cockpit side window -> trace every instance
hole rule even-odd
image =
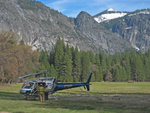
[[[30,82],[24,85],[26,86],[23,88],[31,88],[32,87],[34,83]]]

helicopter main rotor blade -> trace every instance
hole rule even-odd
[[[32,73],[27,75],[21,76],[18,78],[20,79],[32,76],[36,75],[45,74],[48,72],[46,71],[42,71],[44,72]]]

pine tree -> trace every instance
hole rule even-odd
[[[88,51],[89,57],[91,63],[95,63],[95,56],[93,52],[92,51]]]
[[[143,63],[140,56],[138,55],[136,58],[135,64],[136,68],[136,73],[137,71],[136,75],[137,73],[137,81],[144,81],[145,79],[144,71],[143,66],[144,68]]]
[[[124,67],[126,75],[127,80],[131,80],[131,73],[130,60],[129,52],[125,52],[122,56],[123,57],[121,63],[122,66]]]
[[[80,80],[81,70],[81,63],[80,54],[77,47],[76,47],[74,51],[72,48],[72,59],[73,63],[72,61],[73,66],[72,71],[73,81],[75,82]]]
[[[58,75],[56,69],[55,69],[53,64],[51,64],[49,72],[49,76],[56,77],[56,79]]]
[[[71,49],[70,51],[68,44],[65,48],[65,51],[62,65],[62,73],[61,77],[63,81],[71,81],[69,82],[73,81],[72,74],[72,60]]]
[[[80,79],[80,81],[85,81],[83,80],[87,79],[88,76],[90,71],[90,60],[88,54],[86,52],[82,52],[81,63],[82,68],[80,69],[82,69]]]
[[[46,71],[50,70],[50,65],[48,60],[48,56],[47,52],[43,51],[41,51],[40,55],[39,62],[41,62],[41,66],[42,64],[41,69],[42,70],[48,70]]]
[[[146,81],[150,81],[150,59],[149,61],[150,57],[150,50],[148,50],[145,55],[144,63],[145,61],[144,65],[145,63],[144,70],[145,68],[145,73]]]
[[[94,67],[98,70],[95,72],[94,73],[95,77],[95,81],[102,81],[103,79],[102,67],[101,67],[99,54],[96,54],[95,57],[95,63],[96,67]]]
[[[64,56],[64,44],[63,39],[62,41],[59,37],[56,43],[56,45],[54,49],[55,50],[55,54],[54,57],[55,55],[54,60],[54,65],[56,70],[58,74],[58,77],[59,79],[63,71],[62,68],[63,70],[62,64]]]
[[[118,67],[114,67],[112,70],[113,76],[113,81],[120,81],[120,76]]]
[[[101,51],[99,55],[100,59],[100,63],[104,70],[106,67],[106,56],[104,52],[102,50],[102,53]]]

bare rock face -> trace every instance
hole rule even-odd
[[[134,12],[129,13],[125,16],[121,18],[119,18],[109,21],[101,23],[101,25],[102,25],[113,32],[118,34],[124,39],[128,41],[132,47],[136,49],[138,51],[146,52],[149,48],[150,50],[150,9],[146,9],[142,10],[138,10]]]
[[[117,52],[122,52],[127,49],[131,47],[129,43],[118,35],[117,35],[106,29],[94,20],[92,16],[91,16],[85,12],[81,12],[78,16],[77,18],[69,18],[63,15],[57,11],[50,9],[40,2],[39,2],[32,0],[0,0],[0,30],[10,31],[15,32],[17,36],[19,41],[23,39],[25,43],[30,45],[35,49],[45,50],[50,51],[54,46],[58,37],[59,37],[63,38],[65,42],[74,47],[78,46],[80,50],[91,50],[95,52],[97,52],[101,50],[103,50],[110,54],[113,54]]]
[[[130,48],[131,46],[130,45],[127,41],[123,39],[118,35],[106,29],[101,25],[96,22],[89,14],[85,12],[81,12],[77,17],[75,20],[75,24],[78,30],[82,32],[86,37],[88,37],[89,40],[91,40],[92,44],[93,42],[95,46],[93,47],[96,47],[98,51],[101,50],[103,50],[110,54],[112,54],[125,51],[128,47]]]

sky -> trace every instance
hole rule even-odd
[[[76,17],[81,11],[85,11],[89,13],[89,14],[93,16],[109,8],[112,8],[118,11],[134,11],[138,9],[143,9],[150,8],[150,0],[38,0],[36,1],[40,1],[52,9],[58,10],[60,12],[65,15],[69,17]]]

